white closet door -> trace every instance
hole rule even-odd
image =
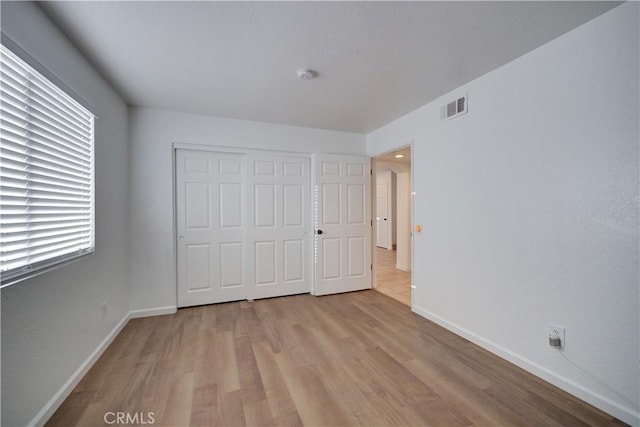
[[[246,228],[245,175],[243,155],[228,153],[185,150],[177,150],[176,161],[177,231],[178,236],[177,247],[178,307],[248,299],[246,252],[244,241]]]
[[[315,265],[315,294],[320,295],[358,290],[371,288],[371,190],[370,159],[365,157],[321,154],[316,154],[315,159],[315,187],[314,191],[316,232]]]
[[[311,292],[310,262],[312,254],[310,250],[309,222],[311,201],[310,192],[310,160],[306,158],[260,155],[248,155],[247,180],[247,231],[248,257],[247,261],[250,266],[250,295],[254,299]]]
[[[280,155],[258,155],[186,150],[177,150],[176,159],[178,307],[248,299],[255,299],[309,292],[311,288],[312,255],[309,218],[311,202],[310,189],[310,159]]]

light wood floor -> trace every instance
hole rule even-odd
[[[411,273],[396,269],[396,261],[397,251],[393,251],[382,248],[376,248],[376,290],[408,306],[411,306]]]
[[[214,425],[234,426],[238,425],[413,426],[433,425],[438,426],[538,426],[621,425],[609,416],[409,311],[399,303],[375,291],[364,291],[321,298],[305,295],[248,302],[239,302],[183,309],[172,315],[131,320],[99,360],[49,421],[49,426],[102,425],[105,412],[153,413],[155,425],[187,426]]]

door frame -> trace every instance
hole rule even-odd
[[[307,196],[307,202],[310,207],[308,217],[308,226],[307,231],[312,238],[308,242],[308,252],[314,254],[315,237],[313,203],[314,184],[312,168],[314,163],[313,158],[313,153],[308,153],[279,150],[259,149],[213,145],[207,145],[177,142],[173,142],[171,148],[172,172],[172,233],[173,237],[172,246],[172,252],[174,272],[173,277],[173,300],[174,307],[178,307],[178,249],[177,245],[178,235],[177,212],[177,189],[176,185],[177,173],[177,150],[204,151],[243,154],[284,155],[290,157],[308,159],[310,163],[309,172],[309,193]],[[310,288],[310,293],[315,296],[314,256],[306,260],[307,272],[311,275]]]
[[[414,201],[415,195],[415,183],[414,178],[415,174],[414,145],[414,138],[411,139],[383,151],[371,154],[372,166],[372,196],[371,200],[372,218],[376,215],[376,194],[377,184],[376,173],[378,158],[385,155],[399,150],[404,148],[409,147],[411,152],[411,169],[410,173],[411,195],[411,210],[410,208],[411,219],[410,223],[412,232],[411,243],[411,255],[410,259],[411,265],[411,308],[413,311],[414,305],[414,293],[416,286],[414,280],[415,256],[415,220],[414,213],[415,205]],[[371,247],[373,264],[372,283],[372,289],[377,288],[377,263],[375,260],[377,246],[375,241],[373,238]],[[372,234],[377,236],[377,224],[374,220],[373,225]]]

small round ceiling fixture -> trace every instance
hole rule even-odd
[[[318,74],[316,70],[306,68],[302,68],[297,70],[297,75],[299,79],[306,80],[310,80],[316,77],[317,77]]]
[[[395,158],[402,158],[405,156],[402,154],[399,154],[395,155]]]

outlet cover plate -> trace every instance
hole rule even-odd
[[[566,344],[565,337],[565,328],[557,325],[552,324],[548,324],[548,335],[551,336],[557,335],[561,340],[561,347],[559,348],[564,348]]]

